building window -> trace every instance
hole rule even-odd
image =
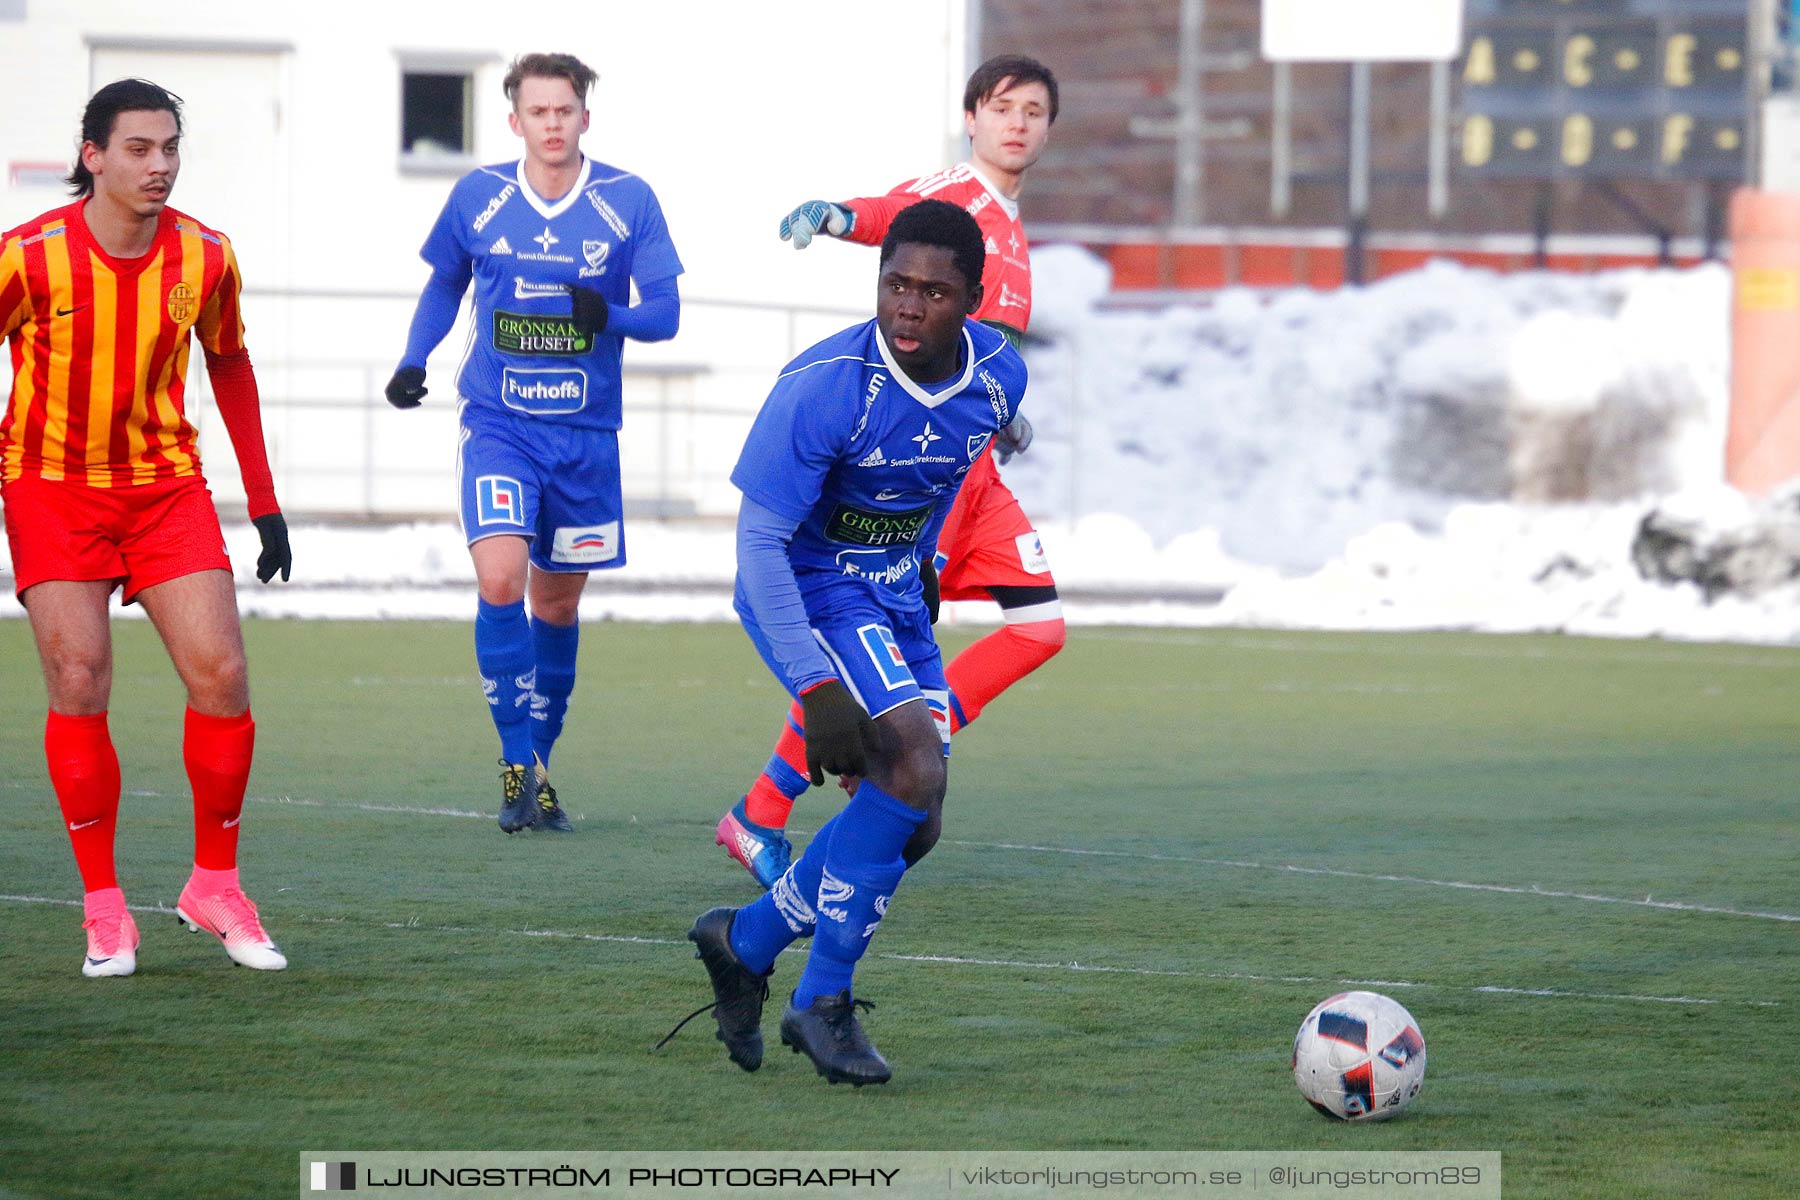
[[[402,69],[400,150],[403,163],[428,168],[439,164],[460,169],[473,157],[473,72],[438,69]]]

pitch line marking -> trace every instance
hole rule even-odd
[[[1322,984],[1338,986],[1457,991],[1491,995],[1708,1006],[1739,1005],[1754,1007],[1782,1007],[1781,1001],[1753,1000],[1723,1000],[1716,998],[1591,992],[1550,988],[1530,988],[1499,985],[1450,985],[1406,980],[1327,978],[1301,975],[1267,975],[1243,972],[1209,972],[1068,962],[1047,962],[891,952],[873,955],[882,960],[959,967],[985,967],[1231,981]],[[605,935],[548,929],[485,929],[477,927],[425,925],[415,921],[381,923],[378,928],[459,935],[488,936],[512,936],[626,945],[684,947],[686,940],[628,935]],[[0,901],[81,908],[82,901],[47,897],[0,894]],[[300,924],[349,925],[345,919],[298,915],[290,919]],[[133,912],[173,914],[175,910],[161,905],[129,905]],[[782,953],[799,953],[798,947],[790,947]]]
[[[1688,912],[1800,924],[1800,915],[1766,910],[1748,910],[1670,900],[1656,901],[1651,894],[1641,899],[1584,892],[1467,881],[1459,881],[1298,865],[1082,848],[1006,843],[991,843],[944,838],[942,844],[972,848],[1188,864],[1417,885],[1462,890],[1580,901],[1656,910]],[[465,819],[493,820],[494,814],[469,810],[322,801],[283,797],[247,797],[247,802],[407,815],[444,816]],[[132,795],[160,797],[160,793],[144,791]],[[791,833],[804,834],[808,831],[793,829]]]
[[[1286,864],[1166,855],[1139,852],[941,839],[944,843],[979,849],[1004,850],[1201,865],[1421,885],[1454,889],[1574,900],[1634,907],[1723,915],[1800,924],[1800,915],[1769,911],[1739,909],[1668,900],[1658,901],[1649,895],[1641,899],[1512,885],[1449,880]]]

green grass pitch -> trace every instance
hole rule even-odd
[[[119,873],[144,935],[136,977],[82,979],[79,885],[42,765],[42,690],[26,625],[0,623],[0,1197],[291,1195],[296,1154],[306,1149],[1499,1149],[1509,1197],[1791,1195],[1800,1136],[1793,1063],[1800,1018],[1800,650],[1545,638],[1076,629],[1065,653],[996,704],[954,747],[944,843],[906,880],[858,978],[878,1008],[865,1022],[897,1073],[888,1088],[831,1088],[776,1043],[755,1075],[731,1067],[703,1018],[658,1054],[649,1047],[709,993],[682,933],[704,907],[751,900],[755,885],[713,845],[713,824],[765,758],[784,701],[737,629],[723,626],[590,625],[555,778],[580,831],[570,838],[498,833],[495,751],[464,624],[252,622],[247,630],[260,742],[241,848],[244,881],[293,966],[279,975],[232,969],[215,941],[179,932],[171,909],[192,850],[176,680],[145,622],[120,622],[112,726],[125,773]],[[1411,1008],[1429,1041],[1426,1088],[1412,1112],[1387,1125],[1343,1126],[1313,1114],[1290,1082],[1289,1041],[1309,1006],[1349,982],[1389,992]],[[802,800],[795,828],[815,828],[836,791]],[[777,997],[800,967],[792,954],[777,967]]]

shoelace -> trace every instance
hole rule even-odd
[[[850,1042],[858,1029],[855,1023],[855,1011],[859,1008],[869,1012],[876,1007],[873,1002],[860,998],[853,998],[850,1003],[840,1012],[827,1020],[827,1024],[838,1042]]]
[[[669,1043],[684,1026],[698,1016],[715,1010],[719,1004],[717,1000],[696,1010],[685,1017],[660,1041],[652,1048],[652,1052],[659,1050]],[[769,993],[769,985],[766,978],[761,981],[760,999],[766,1003]]]
[[[524,769],[506,763],[505,760],[499,760],[505,769],[500,776],[503,786],[503,798],[509,802],[518,799],[522,792],[524,784]]]
[[[538,802],[541,809],[546,812],[554,811],[557,807],[557,795],[554,788],[546,782],[540,784],[539,789]]]

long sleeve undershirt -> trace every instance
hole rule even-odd
[[[741,502],[736,534],[739,588],[769,646],[782,665],[788,680],[798,693],[838,674],[814,637],[786,549],[801,522],[780,515],[746,496]]]

